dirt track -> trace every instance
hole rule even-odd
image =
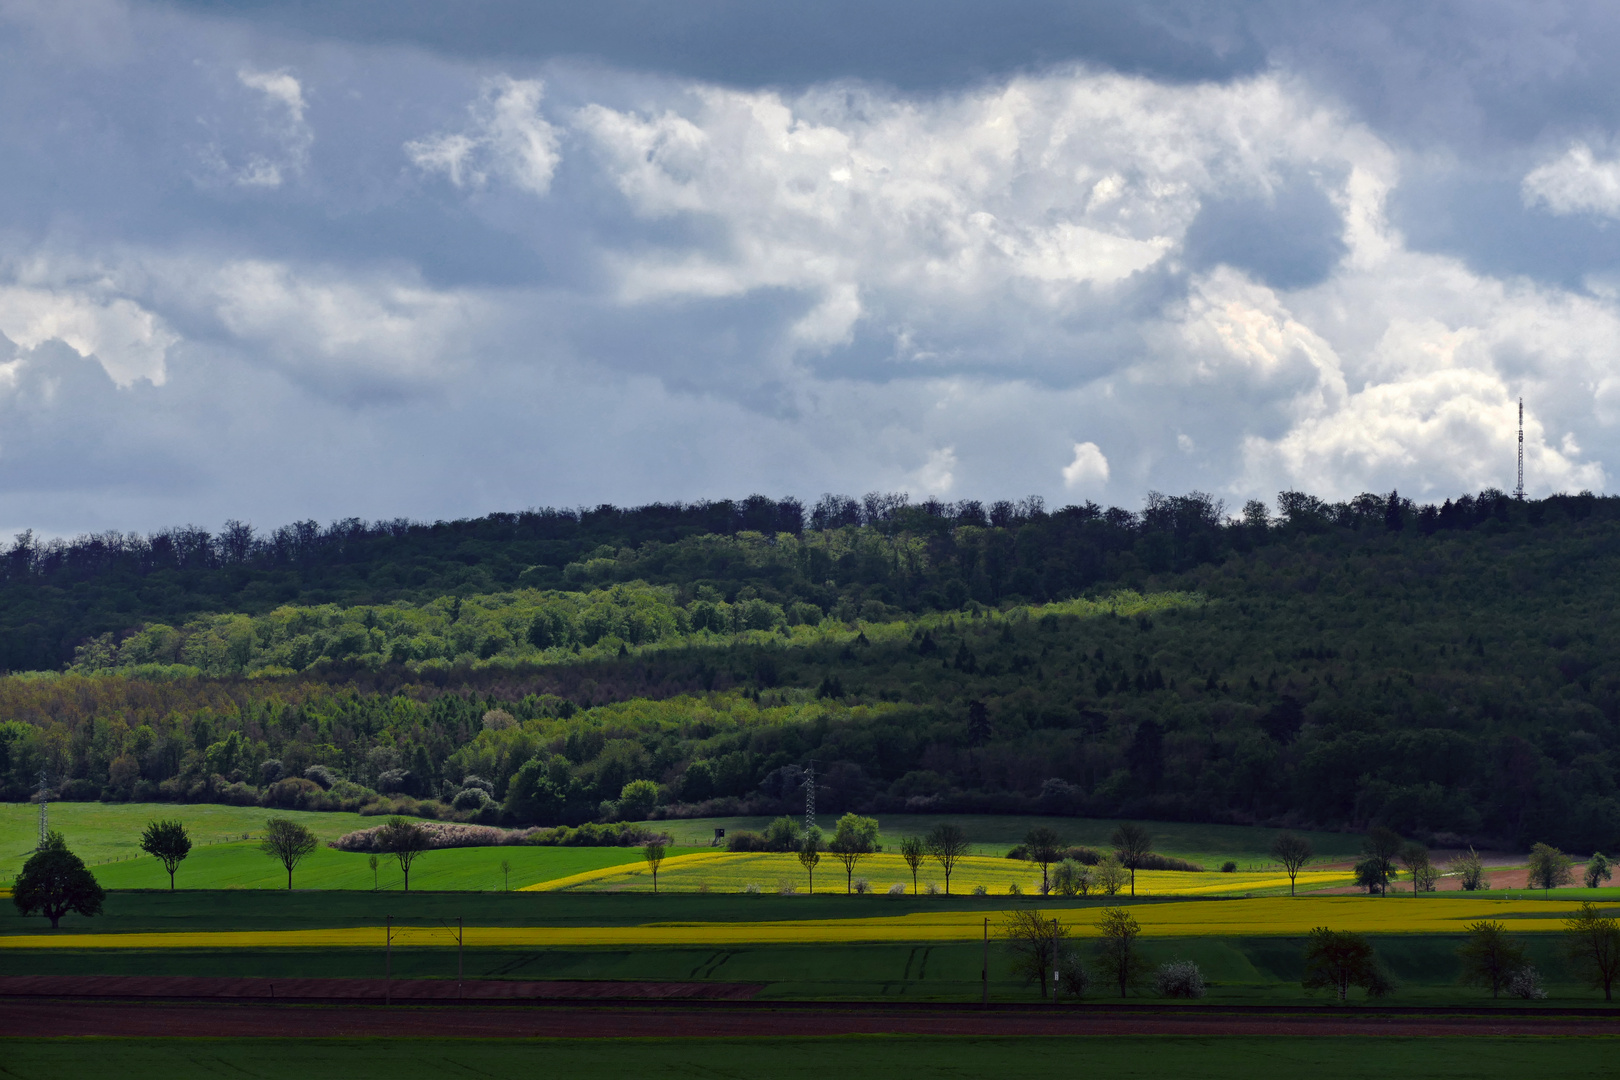
[[[1620,1035],[1620,1013],[1608,1016],[1510,1013],[1432,1014],[1417,1012],[1318,1009],[1282,1010],[1090,1005],[990,1009],[862,1004],[810,1005],[715,1001],[685,1004],[649,1000],[611,1004],[543,1003],[520,1005],[473,1004],[339,1005],[12,998],[0,1001],[0,1032],[31,1036],[222,1037],[558,1037],[827,1036],[861,1034],[1012,1036],[1037,1035],[1264,1035],[1319,1036]]]

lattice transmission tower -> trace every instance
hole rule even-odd
[[[808,765],[805,776],[806,803],[805,808],[805,830],[807,834],[816,826],[816,810],[815,806],[816,788],[814,762],[810,761]]]
[[[1523,417],[1523,401],[1521,396],[1518,405],[1519,413],[1518,436],[1517,483],[1514,493],[1515,498],[1521,501],[1525,499],[1524,482],[1524,440]]]

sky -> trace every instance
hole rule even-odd
[[[1612,490],[1620,456],[1620,9],[1601,3],[833,1],[684,0],[224,3],[0,0],[0,531],[57,535],[245,520],[264,530],[300,518],[454,518],[528,507],[886,491],[947,500],[1027,497],[1139,507],[1148,492],[1207,491],[1232,508],[1294,488],[1332,499],[1393,489],[1422,502],[1515,483],[1518,399],[1524,398],[1526,491]]]

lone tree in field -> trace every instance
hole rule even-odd
[[[1041,865],[1043,877],[1042,891],[1043,895],[1050,892],[1048,866],[1061,858],[1063,843],[1061,836],[1052,828],[1045,826],[1038,826],[1029,830],[1024,839],[1024,846],[1027,860]]]
[[[821,858],[820,851],[821,836],[818,830],[811,830],[805,837],[797,853],[798,859],[807,872],[809,879],[809,892],[813,894],[813,873]]]
[[[1593,904],[1588,901],[1582,903],[1576,913],[1565,920],[1566,953],[1574,968],[1591,986],[1603,988],[1606,1002],[1612,1000],[1613,985],[1620,972],[1620,924],[1613,916],[1605,915]]]
[[[923,837],[909,836],[902,839],[900,846],[900,855],[913,874],[913,894],[917,892],[917,877],[919,869],[927,853],[927,846]]]
[[[1587,888],[1598,888],[1612,877],[1612,865],[1603,853],[1596,852],[1588,863],[1583,876],[1584,883]]]
[[[288,877],[288,889],[291,890],[293,869],[306,857],[316,849],[318,842],[314,834],[306,827],[292,820],[283,818],[269,818],[266,823],[266,831],[259,848],[268,856],[279,860],[286,869]]]
[[[411,866],[417,858],[429,848],[431,838],[429,832],[420,824],[398,816],[390,818],[380,831],[378,839],[380,847],[397,858],[404,878],[404,891],[409,891],[409,875]]]
[[[1568,885],[1572,880],[1572,859],[1560,850],[1544,843],[1536,843],[1531,850],[1528,862],[1529,867],[1528,886],[1544,888],[1544,896],[1551,888]]]
[[[652,876],[654,893],[657,894],[657,874],[666,854],[665,845],[660,841],[654,840],[646,843],[643,849],[643,856]]]
[[[1524,948],[1507,935],[1504,925],[1487,919],[1467,925],[1468,937],[1457,952],[1461,967],[1459,981],[1466,985],[1479,985],[1489,988],[1494,998],[1507,988],[1513,977],[1527,966],[1528,958]]]
[[[1367,889],[1369,893],[1387,895],[1387,887],[1396,874],[1394,861],[1402,846],[1401,837],[1392,830],[1381,826],[1377,826],[1370,830],[1363,842],[1363,857],[1354,867],[1357,884]]]
[[[71,911],[87,917],[101,913],[105,893],[81,859],[69,851],[61,834],[52,830],[47,835],[45,842],[24,864],[13,883],[12,898],[20,914],[26,916],[38,911],[50,920],[52,929],[58,929],[61,916]]]
[[[1098,967],[1104,972],[1107,979],[1117,985],[1121,997],[1125,997],[1130,986],[1140,978],[1144,970],[1144,962],[1136,950],[1135,941],[1141,932],[1140,926],[1128,910],[1123,908],[1104,908],[1097,924],[1099,935],[1094,945]]]
[[[179,864],[186,858],[193,845],[182,822],[178,820],[163,819],[149,822],[142,835],[139,844],[142,850],[161,861],[171,878],[171,892],[175,889],[174,877]]]
[[[378,891],[378,874],[379,860],[377,855],[373,853],[368,857],[368,864],[374,875],[374,891]]]
[[[956,863],[969,852],[970,846],[966,833],[961,827],[950,823],[940,822],[930,832],[927,839],[927,853],[939,863],[945,878],[945,895],[950,896],[950,877]]]
[[[1013,970],[1027,981],[1037,982],[1043,999],[1047,996],[1048,973],[1056,968],[1070,935],[1067,928],[1062,926],[1056,918],[1047,918],[1042,912],[1034,910],[1015,910],[1006,912],[999,931],[1013,959]]]
[[[1403,845],[1398,858],[1411,877],[1414,897],[1421,892],[1434,891],[1438,880],[1438,874],[1433,865],[1426,846],[1415,842]]]
[[[1490,883],[1485,874],[1485,866],[1477,852],[1471,846],[1467,852],[1456,857],[1449,865],[1449,871],[1458,878],[1462,891],[1486,891],[1490,889]]]
[[[1312,929],[1304,954],[1304,977],[1301,985],[1306,989],[1332,988],[1341,1002],[1346,1000],[1349,987],[1361,986],[1370,997],[1382,997],[1394,992],[1394,983],[1384,969],[1370,943],[1363,935],[1350,932],[1335,932],[1323,927]]]
[[[834,837],[828,847],[846,870],[846,894],[852,893],[852,873],[860,859],[877,851],[878,822],[872,818],[846,812],[837,823]]]
[[[1133,823],[1127,822],[1121,824],[1114,832],[1111,842],[1120,861],[1130,872],[1130,893],[1134,898],[1135,872],[1147,855],[1151,853],[1152,839],[1150,833],[1143,826]]]
[[[1292,832],[1282,831],[1275,837],[1270,852],[1284,867],[1290,879],[1290,896],[1295,895],[1295,882],[1298,873],[1305,864],[1314,854],[1312,846],[1308,839]]]

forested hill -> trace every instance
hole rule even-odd
[[[20,799],[43,765],[68,797],[201,799],[382,809],[548,823],[656,813],[776,812],[802,797],[802,765],[815,760],[824,808],[1032,811],[1358,827],[1377,820],[1414,835],[1612,849],[1620,839],[1620,636],[1610,615],[1620,574],[1620,500],[1581,495],[1519,503],[1493,492],[1429,507],[1379,495],[1334,505],[1286,492],[1275,514],[1253,503],[1234,521],[1207,497],[1152,498],[1144,512],[1022,505],[909,507],[898,500],[824,500],[795,531],[744,528],[733,505],[720,533],[679,522],[714,507],[667,510],[668,531],[611,533],[605,512],[548,515],[557,537],[469,540],[495,521],[369,532],[362,542],[399,558],[343,561],[337,540],[297,564],[267,551],[164,568],[124,551],[95,564],[65,546],[12,559],[7,595],[52,610],[106,619],[90,634],[61,631],[72,672],[0,679],[0,784]],[[146,596],[163,596],[177,614],[159,623]],[[238,603],[276,580],[289,596]],[[461,574],[448,596],[427,586]]]
[[[148,623],[174,624],[201,613],[262,614],[286,605],[421,603],[525,588],[582,591],[625,580],[676,585],[687,598],[704,586],[734,601],[740,589],[787,609],[806,603],[841,615],[959,609],[970,600],[992,606],[1063,598],[1110,586],[1130,587],[1302,535],[1409,530],[1413,535],[1522,528],[1551,535],[1620,514],[1614,501],[1583,494],[1517,504],[1496,490],[1434,506],[1374,494],[1333,505],[1293,491],[1280,496],[1276,513],[1255,502],[1233,519],[1209,496],[1150,497],[1141,513],[1087,504],[1048,512],[1039,500],[910,504],[904,496],[824,497],[808,512],[797,500],[750,499],[681,505],[534,511],[436,523],[338,521],[325,528],[310,520],[263,533],[233,521],[215,534],[190,526],[145,536],[111,533],[41,543],[26,532],[0,555],[0,671],[60,670],[89,641],[107,633],[119,638]]]

